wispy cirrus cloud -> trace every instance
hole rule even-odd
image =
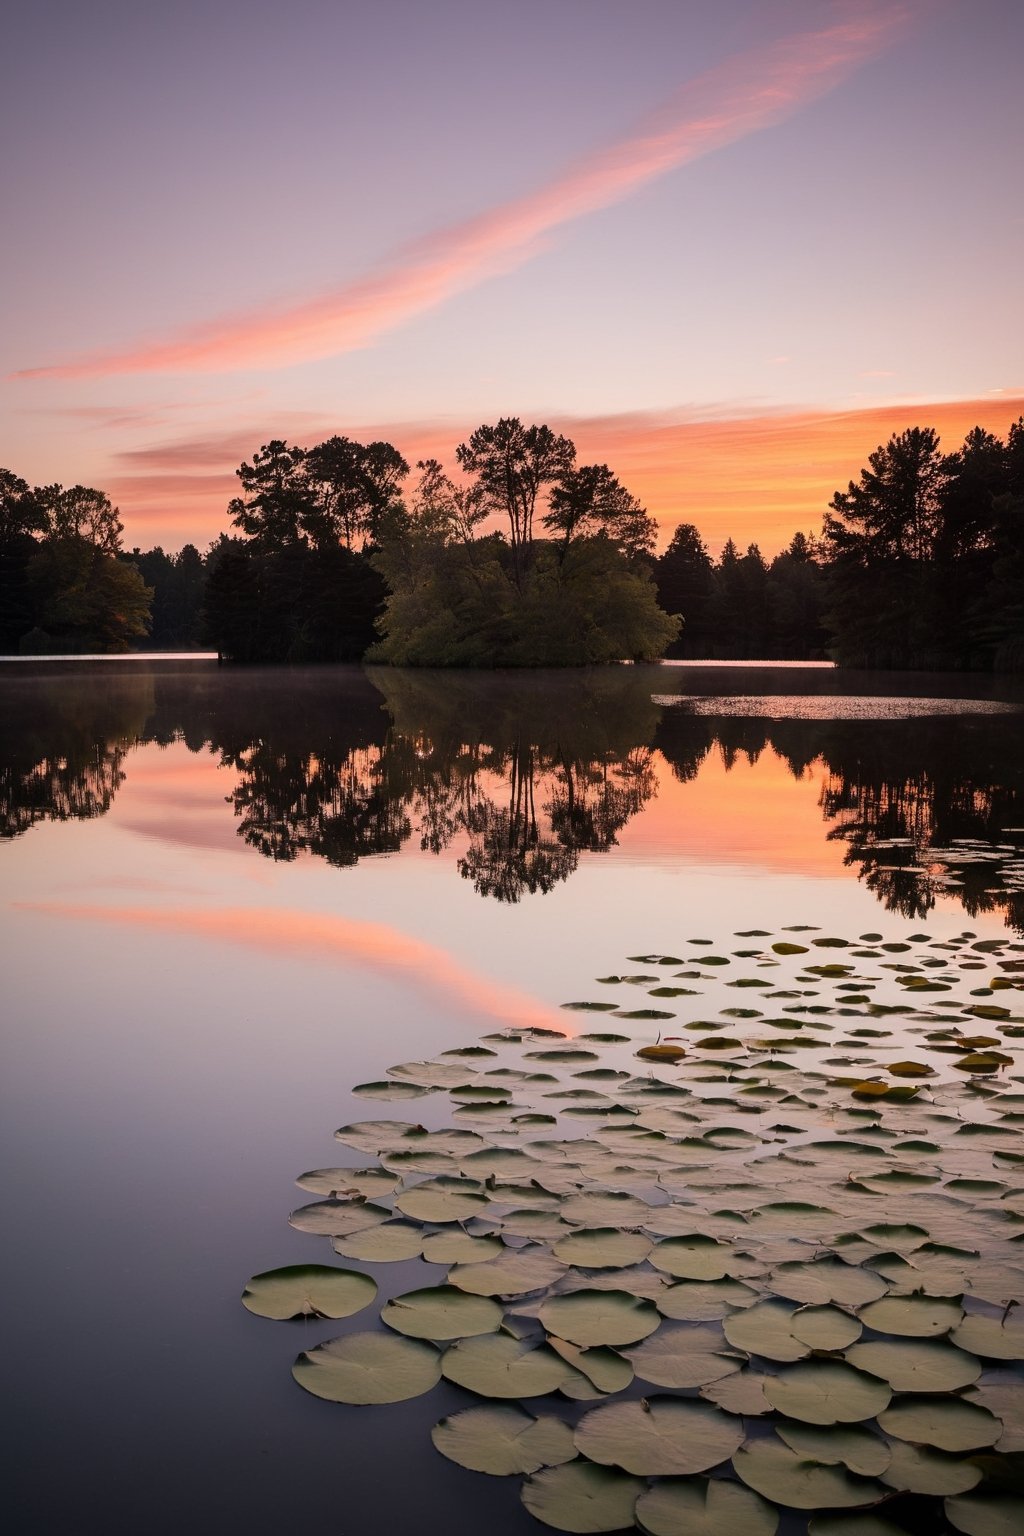
[[[179,334],[127,348],[19,371],[20,378],[91,378],[130,373],[215,371],[287,365],[353,350],[496,273],[511,270],[530,259],[555,229],[617,202],[669,172],[782,121],[832,89],[893,40],[912,14],[912,6],[866,0],[840,9],[838,20],[732,57],[683,86],[674,100],[630,137],[589,156],[536,191],[432,235],[406,249],[381,271],[316,297],[210,321]]]

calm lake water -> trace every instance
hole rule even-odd
[[[813,667],[638,667],[531,677],[346,670],[233,672],[203,661],[129,664],[13,664],[0,669],[0,804],[5,1060],[3,1099],[8,1499],[16,1531],[271,1536],[288,1527],[425,1535],[486,1529],[498,1536],[541,1529],[520,1506],[518,1481],[469,1473],[434,1452],[429,1426],[471,1399],[447,1383],[404,1405],[348,1409],[302,1393],[289,1376],[296,1351],[370,1323],[273,1323],[246,1313],[237,1299],[248,1276],[283,1264],[332,1261],[325,1240],[288,1226],[303,1170],[367,1162],[332,1139],[342,1123],[388,1117],[444,1125],[445,1104],[373,1105],[350,1091],[398,1062],[423,1059],[512,1026],[578,1029],[560,1004],[595,995],[595,978],[630,969],[626,957],[677,954],[694,938],[734,953],[740,932],[806,925],[821,933],[1020,943],[1024,928],[1024,701],[1019,683],[1003,679],[851,674]],[[411,1261],[373,1268],[384,1296],[443,1281],[445,1269]],[[667,1005],[682,1026],[689,999]]]

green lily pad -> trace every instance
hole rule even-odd
[[[774,1407],[791,1418],[807,1423],[822,1425],[857,1422],[874,1416],[887,1408],[891,1395],[887,1382],[843,1362],[813,1359],[793,1365],[765,1383],[765,1394]]]
[[[460,1340],[448,1348],[441,1359],[441,1371],[446,1379],[486,1397],[518,1399],[541,1395],[557,1390],[561,1383],[573,1374],[572,1368],[554,1351],[545,1345],[535,1345],[526,1340],[520,1340],[503,1333],[494,1333]]]
[[[981,1372],[981,1365],[977,1358],[940,1340],[895,1338],[854,1344],[847,1352],[846,1357],[852,1367],[865,1371],[889,1384],[898,1393],[954,1392],[976,1381]]]
[[[702,1321],[723,1318],[736,1309],[748,1307],[757,1301],[759,1292],[740,1281],[727,1277],[720,1280],[707,1282],[682,1280],[663,1288],[654,1299],[662,1315],[673,1320]]]
[[[641,1343],[624,1351],[632,1363],[636,1374],[646,1381],[658,1386],[679,1389],[701,1386],[721,1379],[740,1370],[741,1360],[722,1352],[723,1340],[717,1330],[697,1328],[660,1329]]]
[[[295,1229],[315,1235],[330,1236],[342,1236],[371,1227],[389,1220],[393,1213],[386,1208],[363,1200],[345,1201],[326,1200],[302,1207],[289,1214],[289,1222]]]
[[[634,1375],[632,1363],[621,1354],[607,1347],[582,1348],[566,1340],[551,1336],[547,1341],[550,1347],[587,1379],[597,1392],[603,1394],[621,1391],[632,1382]],[[567,1392],[564,1384],[559,1390]]]
[[[892,1454],[889,1444],[859,1423],[823,1426],[784,1421],[776,1425],[777,1434],[794,1451],[824,1465],[842,1464],[850,1471],[862,1476],[878,1476],[889,1466]]]
[[[448,1265],[483,1262],[502,1254],[504,1245],[499,1237],[484,1235],[473,1235],[460,1229],[450,1229],[422,1237],[422,1257],[429,1262]]]
[[[1024,1498],[994,1494],[980,1494],[973,1496],[946,1498],[945,1513],[952,1526],[970,1536],[1017,1536],[1024,1527]]]
[[[579,1422],[574,1436],[578,1451],[592,1461],[618,1467],[641,1476],[684,1475],[704,1471],[728,1459],[744,1440],[742,1424],[713,1405],[697,1400],[672,1397],[655,1397],[639,1401],[618,1402],[589,1411]]]
[[[982,1471],[971,1462],[929,1448],[898,1440],[891,1443],[891,1460],[889,1466],[881,1472],[881,1480],[897,1491],[940,1497],[967,1492],[981,1480]]]
[[[810,1346],[795,1337],[789,1326],[796,1310],[793,1305],[774,1299],[769,1299],[727,1317],[722,1324],[725,1337],[733,1347],[751,1354],[775,1361],[789,1362],[801,1360],[810,1352]]]
[[[641,1234],[621,1231],[613,1228],[595,1228],[572,1231],[555,1244],[552,1251],[559,1260],[586,1268],[615,1268],[641,1262],[651,1250],[651,1240]]]
[[[649,1536],[773,1536],[779,1522],[779,1512],[751,1490],[740,1484],[725,1479],[700,1479],[660,1482],[639,1497],[636,1505],[635,1518],[639,1528]]]
[[[299,1385],[317,1397],[350,1404],[375,1404],[399,1402],[422,1395],[436,1384],[441,1374],[441,1355],[433,1346],[424,1342],[377,1331],[348,1335],[330,1341],[298,1356],[291,1372]]]
[[[575,1533],[616,1532],[632,1526],[636,1500],[646,1487],[640,1480],[608,1467],[597,1466],[586,1461],[577,1460],[564,1465],[542,1470],[523,1483],[521,1498],[526,1508],[535,1519],[557,1530]]]
[[[420,1221],[440,1224],[464,1221],[483,1210],[488,1203],[488,1197],[482,1193],[478,1184],[456,1177],[440,1176],[416,1185],[398,1196],[395,1201],[396,1208],[406,1215]]]
[[[308,1192],[325,1196],[345,1199],[383,1197],[393,1192],[399,1182],[396,1176],[380,1168],[357,1170],[345,1168],[329,1168],[312,1170],[301,1175],[296,1181],[298,1187]]]
[[[548,1415],[537,1418],[513,1404],[493,1404],[470,1408],[441,1420],[430,1433],[436,1449],[451,1460],[468,1469],[500,1476],[526,1473],[571,1461],[577,1455],[571,1427],[556,1417]]]
[[[332,1237],[332,1247],[342,1256],[368,1262],[396,1262],[420,1257],[423,1240],[422,1228],[417,1224],[400,1220],[393,1220],[343,1236]]]
[[[877,1332],[915,1337],[931,1337],[947,1333],[959,1323],[963,1315],[960,1305],[951,1299],[918,1294],[906,1296],[887,1296],[861,1307],[858,1314],[865,1325]]]
[[[302,1317],[342,1318],[353,1315],[370,1304],[377,1294],[376,1281],[363,1273],[313,1264],[289,1266],[256,1275],[249,1280],[242,1295],[243,1306],[256,1315],[277,1320],[284,1320]]]
[[[985,1409],[960,1398],[939,1396],[923,1397],[907,1396],[898,1400],[877,1416],[879,1425],[886,1434],[898,1439],[931,1446],[954,1453],[979,1450],[996,1443],[1002,1432],[1001,1421]]]
[[[363,1083],[355,1086],[350,1090],[355,1096],[382,1100],[394,1101],[407,1100],[421,1097],[436,1090],[431,1087],[403,1081],[383,1080]]]
[[[561,1261],[542,1249],[528,1249],[521,1252],[505,1252],[500,1257],[480,1263],[460,1264],[450,1270],[447,1278],[449,1284],[463,1291],[480,1296],[506,1296],[523,1295],[549,1286],[564,1274],[565,1266]]]
[[[954,1344],[972,1353],[989,1359],[1024,1360],[1024,1317],[1018,1309],[1001,1318],[972,1315],[964,1318],[951,1336]]]
[[[827,1466],[808,1459],[776,1439],[759,1439],[736,1451],[733,1457],[734,1470],[743,1483],[774,1502],[792,1508],[811,1510],[863,1506],[875,1503],[886,1493],[876,1482],[850,1474],[843,1465]]]
[[[467,1293],[451,1286],[438,1286],[405,1293],[387,1302],[381,1312],[381,1320],[389,1327],[406,1336],[442,1341],[496,1332],[502,1323],[503,1309],[490,1298]]]
[[[829,1302],[850,1306],[859,1306],[882,1297],[887,1291],[887,1283],[874,1271],[833,1258],[808,1261],[786,1261],[777,1266],[770,1276],[770,1286],[779,1296],[805,1304],[823,1304]]]
[[[660,1325],[661,1317],[653,1303],[623,1291],[587,1289],[565,1295],[550,1297],[539,1308],[540,1321],[548,1332],[583,1347],[599,1345],[618,1346],[635,1343],[653,1333]]]
[[[764,1393],[764,1385],[769,1377],[749,1369],[745,1369],[738,1373],[708,1384],[700,1388],[700,1395],[732,1414],[747,1417],[755,1417],[770,1414],[773,1410]]]
[[[641,1226],[650,1212],[650,1207],[643,1201],[628,1193],[611,1190],[594,1189],[566,1198],[561,1205],[559,1213],[564,1221],[590,1228],[597,1228],[610,1226],[623,1227]]]
[[[844,1349],[858,1339],[862,1331],[861,1322],[849,1314],[829,1305],[801,1307],[790,1318],[790,1331],[794,1337],[816,1350],[831,1351]]]
[[[712,1282],[727,1277],[736,1267],[736,1256],[731,1245],[700,1234],[691,1234],[685,1236],[669,1237],[657,1243],[650,1252],[650,1262],[658,1269],[677,1278]]]

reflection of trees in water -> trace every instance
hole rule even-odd
[[[242,837],[261,853],[276,860],[292,860],[302,853],[312,853],[337,866],[353,865],[363,856],[397,851],[410,833],[409,821],[403,807],[390,796],[382,784],[382,751],[378,746],[353,748],[340,764],[313,752],[294,757],[281,754],[273,745],[260,742],[236,758],[224,758],[240,771],[232,798]]]
[[[654,795],[656,784],[651,748],[642,745],[611,761],[572,760],[560,753],[553,758],[539,747],[518,739],[508,753],[505,799],[480,795],[462,824],[469,837],[468,849],[458,860],[459,871],[482,894],[513,903],[524,893],[547,892],[575,871],[582,851],[603,852],[615,845],[620,828]]]
[[[87,819],[106,813],[125,778],[124,763],[129,749],[143,738],[153,699],[150,677],[113,674],[101,678],[77,678],[74,688],[67,687],[67,675],[52,671],[48,677],[21,669],[0,691],[0,738],[4,747],[0,763],[0,838],[16,837],[40,821]]]
[[[516,903],[525,893],[547,892],[575,871],[582,851],[603,852],[615,844],[618,832],[656,791],[650,745],[659,710],[628,673],[471,676],[375,672],[394,720],[395,760],[411,771],[402,796],[418,829],[421,848],[438,853],[457,840],[466,840],[456,866],[481,894]]]
[[[829,840],[846,844],[845,860],[887,909],[909,919],[923,919],[942,895],[956,897],[971,918],[988,911],[1004,911],[1009,925],[1024,931],[1024,717],[1016,714],[940,716],[865,721],[783,720],[694,715],[676,707],[664,713],[655,741],[682,782],[694,778],[707,755],[717,749],[728,769],[741,755],[753,763],[770,746],[798,778],[817,760],[825,771],[820,800]]]
[[[1003,909],[1012,925],[1024,931],[1024,832],[1024,754],[1024,716],[1013,714],[871,720],[785,719],[699,714],[664,700],[665,672],[639,668],[548,674],[462,674],[391,670],[231,670],[193,666],[186,669],[16,672],[0,686],[0,836],[14,836],[41,820],[102,815],[125,778],[125,756],[136,742],[184,742],[193,752],[214,751],[238,776],[231,799],[242,838],[265,856],[285,861],[309,854],[341,867],[417,840],[424,852],[453,854],[461,874],[483,894],[508,902],[551,889],[575,870],[583,851],[604,852],[655,793],[654,749],[660,750],[678,780],[691,781],[712,752],[729,768],[773,748],[797,778],[818,763],[824,775],[820,801],[829,839],[845,845],[845,860],[888,909],[912,920],[923,917],[942,894],[956,897],[969,915]],[[829,674],[810,675],[824,689]]]

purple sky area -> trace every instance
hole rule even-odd
[[[1,113],[5,280],[0,298],[0,461],[30,480],[98,483],[117,497],[133,543],[205,543],[222,525],[232,468],[271,434],[304,441],[372,426],[410,454],[506,413],[564,422],[624,416],[638,426],[853,411],[874,408],[863,458],[877,440],[874,409],[915,402],[992,401],[992,427],[1005,430],[1024,387],[1021,347],[1024,4],[1017,0],[938,0],[753,3],[742,0],[380,0],[362,6],[342,0],[184,0],[164,8],[118,0],[34,0],[6,18]],[[644,464],[633,444],[633,483],[664,522],[688,491],[732,473],[729,455]]]

